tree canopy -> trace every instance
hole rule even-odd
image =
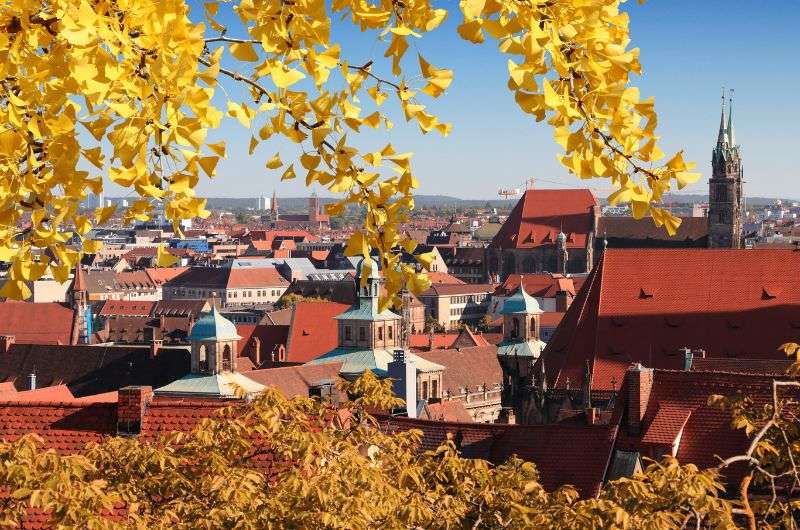
[[[417,244],[398,229],[414,205],[412,192],[419,185],[412,168],[412,154],[390,144],[358,149],[355,140],[366,129],[392,129],[392,118],[416,123],[422,133],[447,135],[452,127],[433,113],[435,100],[445,95],[455,76],[446,66],[430,64],[420,51],[416,61],[404,60],[411,45],[424,51],[425,35],[436,30],[451,12],[425,0],[244,0],[190,4],[185,0],[16,0],[0,7],[0,174],[0,260],[11,263],[10,276],[0,295],[21,299],[31,295],[25,282],[49,273],[64,282],[82,252],[95,252],[100,244],[88,237],[92,228],[113,216],[116,208],[103,206],[87,213],[79,209],[88,192],[101,193],[105,178],[139,196],[121,214],[126,222],[149,220],[158,202],[179,233],[181,219],[208,215],[204,201],[193,192],[200,178],[214,177],[218,161],[227,154],[224,142],[208,142],[208,132],[233,119],[251,132],[249,152],[279,136],[297,146],[293,151],[267,155],[265,169],[280,171],[281,180],[303,178],[306,184],[324,186],[341,197],[325,209],[336,217],[350,204],[367,208],[363,227],[350,238],[347,253],[367,256],[373,248],[380,252],[387,289],[383,304],[395,303],[402,287],[423,291],[430,281],[411,264],[400,263],[398,248],[411,252]],[[563,166],[580,178],[606,178],[616,190],[608,199],[631,204],[635,217],[649,216],[672,233],[680,221],[657,204],[665,192],[698,178],[678,152],[663,164],[656,133],[657,118],[652,98],[642,98],[630,81],[641,71],[638,48],[630,48],[629,15],[620,9],[624,0],[550,0],[539,3],[513,0],[461,0],[459,35],[472,44],[493,41],[508,63],[508,85],[520,110],[552,126]],[[330,38],[333,19],[376,38],[375,56],[344,48]],[[425,268],[429,255],[417,256]],[[162,251],[164,265],[171,257]],[[69,245],[77,237],[79,248]]]

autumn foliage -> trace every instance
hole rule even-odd
[[[372,142],[363,130],[390,129],[398,118],[417,125],[421,133],[447,135],[453,126],[432,113],[432,105],[455,82],[452,70],[407,53],[411,46],[424,51],[425,35],[438,29],[450,12],[424,0],[256,0],[189,2],[182,0],[14,0],[0,9],[0,146],[0,260],[12,263],[10,278],[0,295],[22,299],[31,295],[25,282],[49,273],[64,282],[82,252],[96,252],[100,243],[90,238],[91,229],[117,214],[126,222],[149,220],[159,203],[180,234],[179,220],[208,214],[204,200],[193,193],[200,178],[213,178],[218,162],[227,152],[224,142],[209,142],[209,132],[231,119],[250,131],[249,154],[264,157],[266,170],[278,171],[282,180],[298,178],[338,194],[341,200],[327,206],[329,215],[341,214],[349,203],[367,208],[364,226],[351,237],[346,252],[365,256],[374,248],[380,252],[387,290],[382,304],[394,303],[401,288],[423,291],[430,281],[411,264],[400,263],[398,248],[411,252],[417,244],[399,229],[414,205],[412,191],[419,185],[412,168],[412,155],[390,144],[359,148]],[[653,99],[642,99],[630,80],[641,71],[638,49],[630,47],[628,14],[620,10],[621,0],[524,2],[516,0],[461,0],[459,34],[473,44],[493,40],[508,62],[508,87],[521,110],[553,127],[563,165],[580,178],[604,178],[617,190],[609,198],[612,203],[631,203],[635,217],[648,215],[672,233],[680,221],[658,204],[665,192],[699,177],[678,153],[661,165]],[[106,206],[87,213],[79,208],[88,192],[101,193],[105,178],[138,196],[123,213]],[[348,50],[330,39],[333,21],[375,37],[374,51]],[[268,146],[273,138],[284,138],[297,147],[280,155]],[[166,265],[175,259],[161,249],[159,262]],[[431,257],[422,253],[417,259],[425,269]]]

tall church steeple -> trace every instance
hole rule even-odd
[[[728,101],[727,125],[725,119],[725,95],[723,91],[722,102],[722,112],[717,142],[712,152],[712,176],[709,180],[709,211],[708,215],[709,237],[709,248],[740,248],[742,243],[743,229],[742,189],[743,169],[740,148],[735,141],[732,113],[732,95]]]

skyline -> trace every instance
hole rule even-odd
[[[800,108],[778,103],[782,91],[789,92],[800,76],[786,66],[793,63],[792,46],[800,43],[792,28],[800,25],[800,11],[787,0],[772,1],[768,9],[759,9],[757,2],[709,0],[700,4],[681,0],[670,2],[627,3],[625,9],[631,13],[632,47],[641,47],[642,76],[633,80],[645,97],[655,96],[662,147],[668,156],[683,147],[686,159],[696,162],[702,178],[678,193],[706,194],[712,148],[716,140],[720,109],[720,88],[735,88],[734,117],[738,143],[742,146],[746,196],[797,198],[793,178],[800,176],[791,159],[795,124],[800,123]],[[496,199],[498,188],[522,187],[528,177],[535,177],[541,187],[591,187],[599,197],[606,197],[610,189],[602,179],[582,181],[562,168],[555,157],[559,150],[550,127],[519,111],[505,85],[508,76],[504,60],[489,41],[477,47],[460,39],[455,30],[462,17],[455,6],[442,26],[410,49],[406,59],[416,61],[417,50],[435,65],[453,69],[456,77],[448,92],[440,100],[425,101],[433,113],[454,124],[451,136],[421,135],[416,127],[403,122],[399,108],[389,107],[396,128],[358,135],[357,143],[379,147],[391,141],[400,151],[414,151],[414,169],[421,186],[416,193],[424,195],[449,195],[467,199]],[[278,151],[288,160],[296,152],[280,142],[265,141],[251,157],[246,153],[250,132],[228,119],[208,137],[228,140],[228,158],[220,162],[215,180],[201,179],[197,189],[199,195],[217,197],[270,196],[274,190],[283,197],[307,196],[313,191],[324,197],[334,196],[323,187],[305,188],[300,180],[280,183],[280,173],[263,168],[266,160]],[[343,53],[355,64],[370,58],[353,56],[354,51],[371,49],[376,59],[381,60],[383,45],[375,46],[374,40],[354,33],[348,25],[338,24],[333,27],[332,40],[342,42]],[[107,196],[128,195],[114,185],[107,187]],[[683,11],[695,16],[678,18]]]

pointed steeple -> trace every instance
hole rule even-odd
[[[727,130],[728,141],[730,147],[734,147],[736,144],[735,136],[732,118],[732,102],[733,90],[730,90],[729,105],[728,115]]]
[[[722,108],[721,113],[719,130],[718,134],[717,147],[721,147],[728,144],[728,140],[726,128],[725,123],[725,90],[723,87],[721,100],[722,102]]]
[[[85,278],[85,273],[79,261],[76,265],[73,279],[72,292],[82,292],[87,290],[87,282]]]

